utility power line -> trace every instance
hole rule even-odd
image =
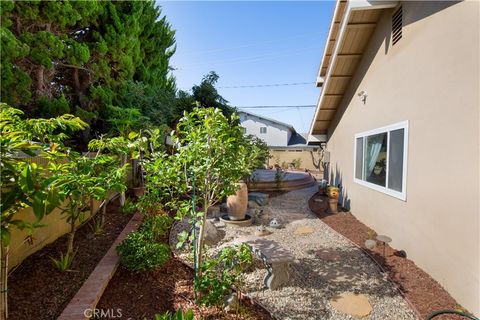
[[[215,66],[229,65],[243,63],[257,62],[262,61],[284,57],[296,56],[310,51],[315,51],[320,50],[321,46],[315,45],[296,50],[290,50],[282,52],[272,52],[265,54],[255,56],[239,57],[228,59],[208,61],[199,63],[175,67],[176,70],[187,70],[197,68]]]
[[[299,82],[295,83],[287,83],[271,84],[267,84],[249,85],[229,86],[221,86],[217,88],[228,89],[247,88],[266,87],[270,87],[289,86],[293,86],[306,85],[315,84],[315,82]]]
[[[237,49],[249,47],[262,45],[266,44],[279,42],[283,42],[287,40],[296,39],[318,35],[325,34],[325,32],[316,32],[314,33],[308,33],[295,36],[282,38],[278,39],[269,40],[256,42],[245,44],[234,46],[219,48],[209,50],[183,53],[179,51],[176,55],[198,55],[225,51]]]
[[[303,105],[285,106],[277,106],[271,105],[269,106],[236,106],[237,108],[244,109],[263,108],[313,108],[317,106],[315,105]]]

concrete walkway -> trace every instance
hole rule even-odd
[[[401,296],[379,271],[375,264],[356,247],[326,225],[308,209],[308,200],[317,190],[317,186],[309,188],[293,191],[271,199],[269,206],[261,207],[264,211],[257,218],[254,226],[243,228],[225,227],[226,236],[222,242],[218,244],[224,246],[243,236],[251,237],[259,224],[267,225],[271,218],[277,218],[285,226],[280,229],[266,228],[273,233],[263,238],[273,240],[293,253],[295,260],[290,266],[290,280],[286,286],[278,290],[265,290],[262,286],[262,280],[266,272],[261,264],[252,272],[245,275],[245,291],[269,310],[277,319],[356,319],[358,318],[338,310],[338,304],[331,299],[338,299],[340,295],[359,297],[364,305],[359,306],[369,314],[362,319],[376,319],[380,320],[395,319],[415,319],[415,315]]]

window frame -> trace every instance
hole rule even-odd
[[[407,120],[379,128],[374,129],[355,134],[354,136],[353,171],[353,178],[354,182],[361,185],[388,195],[406,202],[407,182],[408,155],[409,127],[409,122]],[[377,134],[381,134],[383,133],[387,133],[387,155],[386,159],[387,165],[385,187],[356,178],[357,158],[357,138],[363,138],[362,144],[363,148],[362,163],[365,159],[365,147],[366,137]],[[403,159],[402,182],[402,192],[388,188],[389,163],[390,149],[390,135],[391,131],[398,130],[403,128],[404,132]],[[363,163],[362,164],[362,177],[364,168]]]
[[[267,126],[263,126],[261,127],[260,128],[260,134],[267,134]],[[262,132],[262,129],[265,129],[265,132]]]

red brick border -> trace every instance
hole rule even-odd
[[[69,303],[57,320],[81,320],[90,319],[86,316],[90,313],[84,311],[89,309],[94,310],[110,280],[114,274],[119,264],[119,258],[116,252],[117,245],[131,232],[137,230],[141,221],[141,215],[137,212],[132,218],[114,242],[103,258],[102,258],[88,278],[76,294]]]

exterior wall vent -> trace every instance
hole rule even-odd
[[[402,6],[400,6],[395,12],[392,16],[392,45],[395,45],[402,37]]]

